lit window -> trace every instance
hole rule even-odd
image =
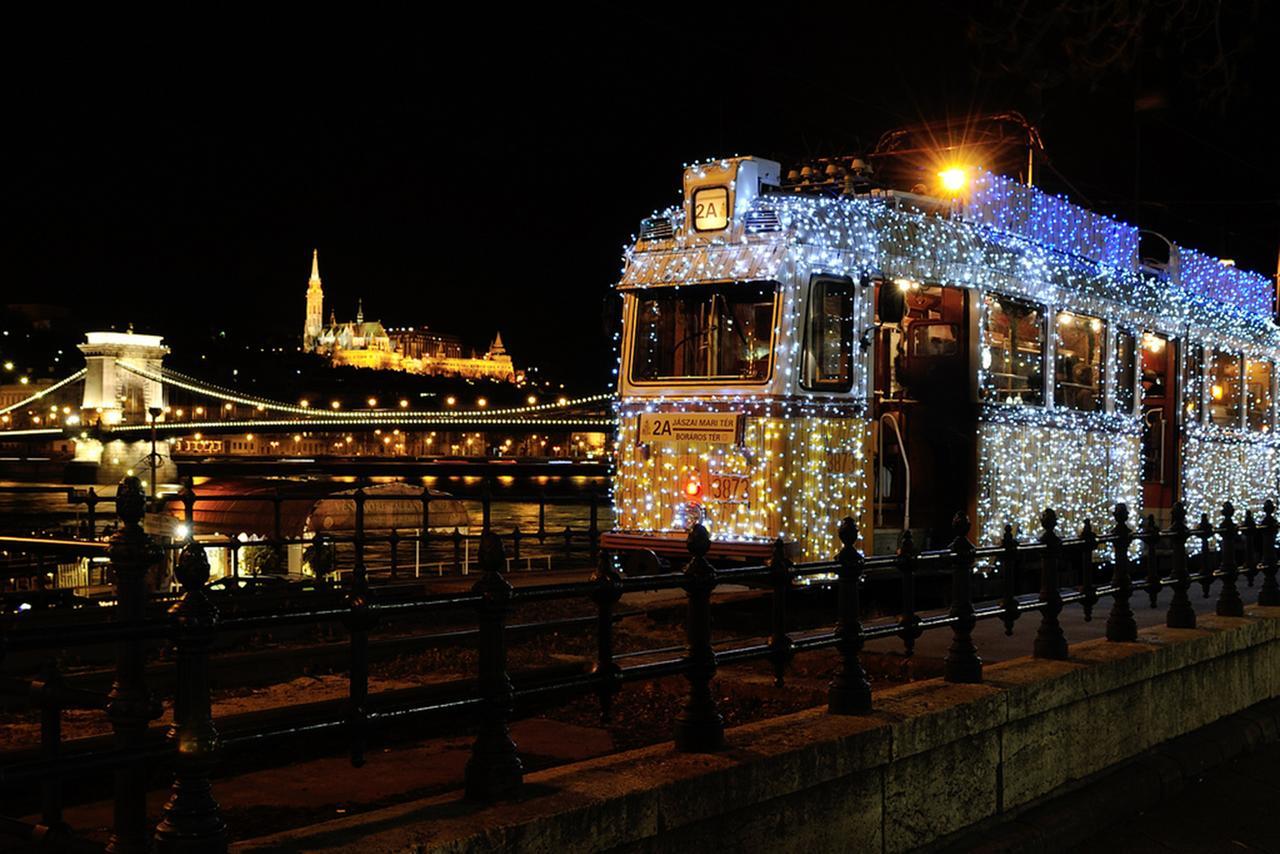
[[[721,381],[764,382],[769,374],[772,351],[774,312],[777,288],[776,283],[728,283],[674,288],[651,288],[637,296],[634,346],[632,352],[631,376],[634,381],[713,379]]]
[[[808,323],[805,335],[805,362],[804,387],[808,389],[824,389],[848,391],[852,383],[853,286],[851,279],[822,279],[815,280],[812,286]]]
[[[1212,422],[1220,426],[1237,427],[1241,426],[1241,359],[1240,355],[1214,350],[1210,364],[1208,412]]]
[[[984,397],[989,401],[1014,404],[1043,405],[1044,357],[1044,311],[1042,307],[1001,296],[989,294],[985,298],[987,316],[981,357],[984,381]]]
[[[1058,312],[1056,327],[1055,404],[1060,407],[1081,411],[1100,411],[1103,406],[1104,372],[1104,354],[1106,335],[1106,323],[1099,318],[1068,312]]]

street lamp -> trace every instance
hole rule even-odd
[[[159,456],[157,452],[157,423],[159,415],[164,411],[161,407],[153,406],[148,409],[151,419],[151,451],[148,458],[151,473],[150,480],[150,493],[153,501],[156,497],[156,485]]]

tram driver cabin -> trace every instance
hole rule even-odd
[[[751,156],[690,165],[683,174],[683,204],[644,220],[638,238],[624,253],[615,527],[602,541],[607,548],[681,552],[688,528],[700,522],[711,532],[712,556],[763,559],[781,536],[795,560],[829,559],[840,549],[835,530],[843,516],[857,519],[863,550],[891,553],[907,528],[919,548],[945,546],[954,514],[966,512],[979,545],[998,543],[1007,523],[1021,539],[1038,535],[1040,511],[1055,508],[1061,533],[1110,527],[1117,502],[1167,523],[1174,501],[1184,501],[1193,524],[1202,512],[1216,521],[1223,501],[1254,508],[1277,492],[1275,361],[1280,354],[1271,280],[1172,243],[1157,264],[1143,258],[1139,229],[999,175],[975,171],[957,188],[870,189],[856,180],[859,160],[832,160],[811,179],[782,178],[779,164]]]

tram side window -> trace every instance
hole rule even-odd
[[[1214,350],[1210,363],[1210,378],[1209,415],[1212,422],[1220,426],[1239,427],[1241,423],[1241,357],[1237,354]]]
[[[981,359],[984,372],[984,396],[988,401],[1028,405],[1043,405],[1045,330],[1043,307],[988,293],[985,300],[987,316]]]
[[[768,379],[773,348],[774,316],[777,283],[737,283],[655,288],[637,293],[631,368],[632,381],[645,382],[668,380],[708,380],[761,382]]]
[[[812,287],[806,336],[804,387],[808,389],[848,390],[852,383],[853,289],[852,280],[822,278],[815,280]]]
[[[1124,331],[1118,331],[1115,336],[1116,378],[1113,409],[1116,414],[1132,415],[1134,409],[1135,365],[1135,339],[1132,333]]]
[[[1272,385],[1273,368],[1271,362],[1251,359],[1246,359],[1246,416],[1249,429],[1256,432],[1269,432],[1272,425],[1272,406],[1273,402]]]
[[[1057,344],[1055,375],[1055,405],[1080,411],[1099,411],[1103,408],[1104,370],[1104,353],[1106,337],[1106,323],[1099,318],[1064,311],[1057,314]]]

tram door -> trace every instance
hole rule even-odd
[[[966,289],[887,280],[876,287],[901,289],[902,311],[889,311],[889,317],[882,317],[884,306],[895,301],[878,299],[875,365],[874,447],[876,552],[893,552],[903,529],[910,527],[917,547],[943,547],[951,538],[950,522],[957,511],[968,510],[974,487],[976,417],[969,360],[970,294]]]
[[[1181,341],[1148,331],[1143,335],[1141,365],[1143,435],[1142,440],[1142,470],[1144,507],[1156,514],[1161,524],[1167,523],[1166,513],[1176,500],[1180,481],[1179,436],[1181,423],[1178,410],[1177,369]]]

